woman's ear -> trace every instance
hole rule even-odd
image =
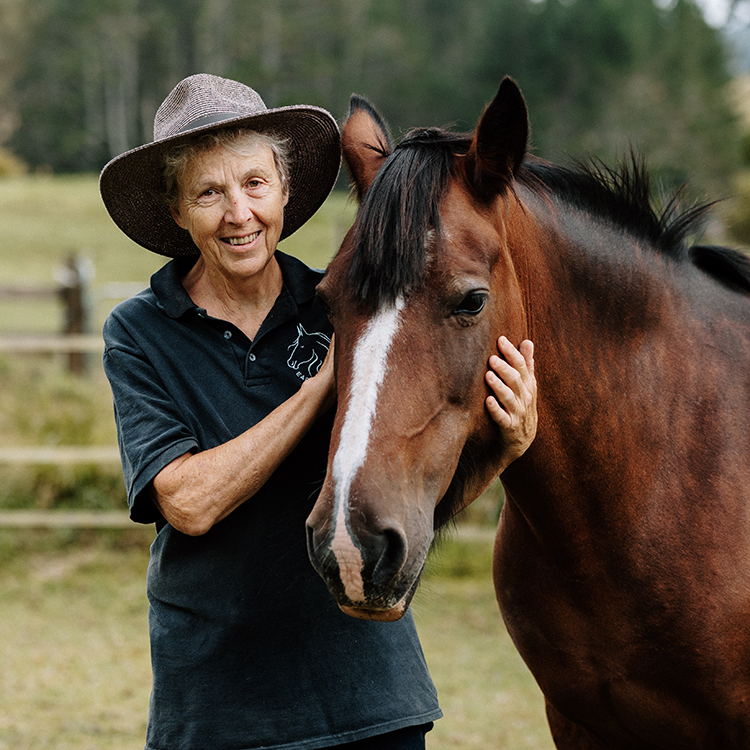
[[[169,206],[170,212],[177,225],[183,229],[188,229],[185,225],[178,207],[178,203],[174,203]]]

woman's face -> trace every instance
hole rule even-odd
[[[282,186],[270,147],[262,143],[256,143],[240,155],[220,146],[201,152],[190,162],[179,180],[179,199],[171,210],[177,224],[190,233],[208,267],[230,278],[242,280],[262,272],[272,258],[282,231],[284,210],[288,197]]]

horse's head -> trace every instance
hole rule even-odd
[[[338,404],[326,481],[308,523],[308,545],[312,562],[345,613],[373,619],[392,620],[404,615],[416,587],[436,528],[473,500],[495,477],[502,448],[498,430],[485,411],[487,361],[501,332],[520,341],[526,330],[522,291],[509,254],[506,227],[520,209],[513,195],[513,177],[524,157],[528,132],[527,110],[517,86],[507,78],[480,120],[475,136],[462,136],[435,129],[413,131],[393,150],[383,119],[364,101],[355,97],[343,133],[344,157],[361,203],[357,218],[319,288],[335,327]]]

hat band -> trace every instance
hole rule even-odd
[[[224,113],[218,113],[200,118],[191,122],[184,127],[177,131],[174,135],[178,135],[184,133],[203,127],[243,116],[243,113],[233,112],[226,112]]]

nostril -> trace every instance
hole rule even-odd
[[[306,537],[308,554],[312,560],[315,554],[315,547],[316,547],[314,538],[315,532],[312,526],[308,522],[306,525]]]
[[[327,567],[331,567],[331,555],[330,550],[326,542],[322,540],[313,525],[308,523],[306,526],[306,535],[308,555],[313,567],[317,570],[319,574],[324,575]]]
[[[372,575],[372,581],[377,586],[385,586],[394,580],[404,567],[408,551],[406,539],[402,531],[396,528],[387,528],[382,530],[378,538],[378,557]]]

